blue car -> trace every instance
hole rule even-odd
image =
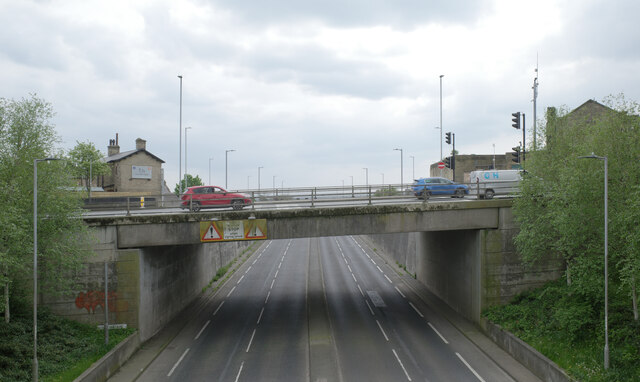
[[[427,199],[433,195],[450,195],[454,197],[462,198],[469,193],[469,189],[466,185],[453,182],[449,179],[438,177],[431,177],[429,178],[421,178],[414,181],[413,187],[414,195],[420,199]]]

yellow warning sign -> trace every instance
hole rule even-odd
[[[247,220],[212,221],[200,222],[200,234],[201,242],[231,241],[238,240],[262,240],[267,238],[267,223],[266,219],[245,219]]]

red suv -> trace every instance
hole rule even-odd
[[[247,205],[251,205],[252,201],[248,195],[237,193],[232,193],[218,186],[196,186],[190,187],[186,191],[182,196],[181,208],[187,208],[193,211],[198,211],[203,207],[231,207],[236,210],[240,210]]]

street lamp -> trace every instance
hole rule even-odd
[[[212,184],[211,179],[211,161],[215,158],[211,157],[209,159],[209,185],[211,185]]]
[[[180,91],[179,114],[179,183],[179,193],[182,194],[182,181],[181,183],[182,175],[182,138],[182,79],[182,75],[178,75],[180,86]]]
[[[46,158],[44,159],[34,159],[34,165],[33,214],[33,257],[33,363],[32,368],[33,372],[32,376],[34,382],[38,382],[38,371],[37,348],[37,165],[39,162],[60,160],[59,158]]]
[[[184,131],[185,139],[185,170],[184,177],[185,185],[185,189],[188,188],[187,175],[187,156],[188,158],[187,151],[187,132],[192,128],[190,127],[185,127]]]
[[[394,151],[400,151],[401,161],[401,184],[400,191],[402,194],[403,190],[403,153],[403,149],[401,148],[395,148]]]
[[[260,170],[265,167],[261,166],[259,166],[258,169],[258,191],[260,191],[261,184],[260,177]]]
[[[604,363],[604,369],[609,369],[609,353],[608,330],[608,160],[606,156],[602,157],[596,156],[593,152],[590,156],[580,156],[579,159],[596,159],[604,161],[604,270],[605,292],[605,316],[604,320],[605,330]]]
[[[410,156],[411,159],[412,157],[412,179],[415,179],[415,158],[414,156]]]
[[[227,184],[228,178],[228,154],[229,152],[233,152],[236,150],[232,149],[230,150],[225,150],[225,189],[229,188],[228,187],[228,182]]]
[[[382,185],[384,186],[385,181],[384,180],[384,173],[381,173],[382,177]]]
[[[440,126],[439,124],[440,132],[440,159],[442,162],[443,157],[442,150],[442,133],[443,129],[442,120],[442,79],[445,75],[441,75],[439,76],[440,80]]]
[[[368,186],[368,168],[363,168],[364,171],[365,169],[366,179],[366,186]]]

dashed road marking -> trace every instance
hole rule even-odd
[[[416,312],[420,317],[424,318],[424,316],[412,302],[409,302],[409,304]]]
[[[455,353],[458,357],[467,367],[478,379],[479,381],[484,382],[485,382],[483,378],[473,369],[461,355],[457,352]]]
[[[389,339],[381,325],[379,321],[377,319],[376,322],[386,341],[387,341],[388,343]]]
[[[408,380],[408,381],[412,381],[408,373],[398,355],[395,350],[396,349],[392,349],[392,350],[394,354],[396,359],[400,365],[404,372]]]
[[[183,353],[181,356],[171,369],[167,375],[167,377],[170,377],[189,351],[190,349],[191,348],[187,348]]]
[[[226,301],[222,301],[214,312],[213,315],[215,316],[218,312],[224,303]]]
[[[202,328],[195,337],[194,340],[197,340],[209,324],[210,322],[210,320],[208,320]]]
[[[428,323],[428,324],[431,328],[442,340],[445,344],[448,344],[448,342],[440,332],[429,322]]]

